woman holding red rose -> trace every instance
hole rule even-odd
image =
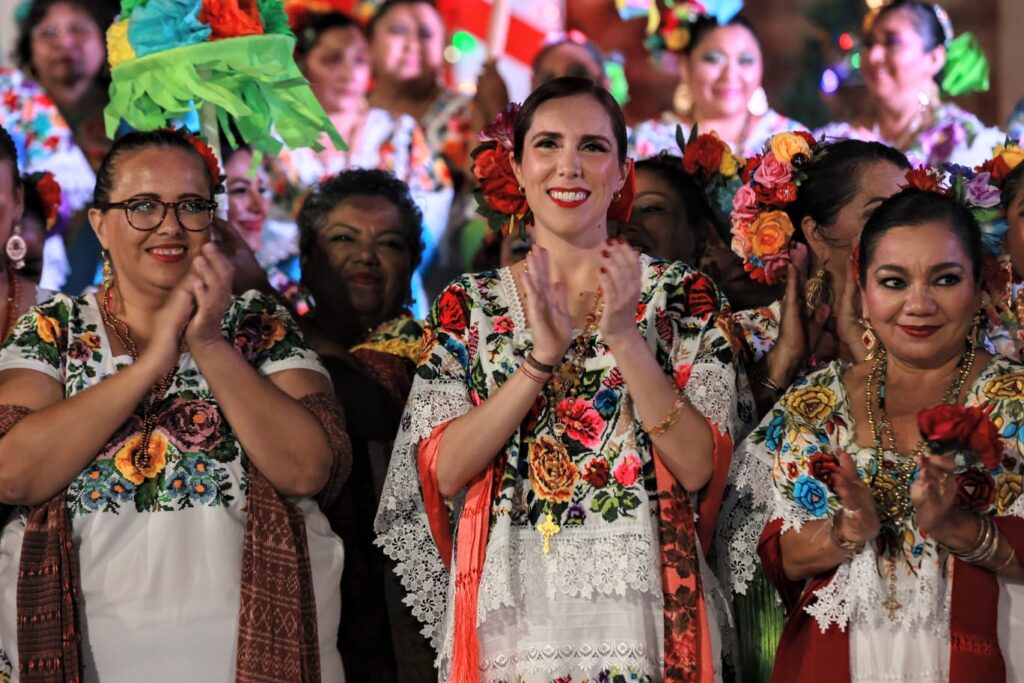
[[[718,622],[707,596],[714,583],[703,560],[724,482],[736,417],[735,374],[727,308],[711,282],[688,266],[641,257],[622,242],[607,240],[607,224],[618,194],[628,190],[629,163],[625,155],[625,126],[621,110],[607,92],[581,77],[551,80],[533,93],[516,116],[506,149],[519,193],[525,196],[536,242],[525,263],[459,278],[437,299],[431,320],[432,342],[424,351],[393,455],[376,525],[380,543],[394,560],[439,653],[441,679],[549,681],[561,678],[712,681],[720,676]],[[452,531],[444,498],[455,498],[456,530]],[[700,491],[699,525],[690,503]]]
[[[980,229],[968,207],[943,194],[910,187],[883,201],[868,220],[858,242],[858,288],[869,329],[870,358],[851,366],[834,362],[796,382],[740,448],[735,484],[753,495],[747,528],[734,529],[728,540],[733,560],[753,551],[757,528],[767,520],[756,549],[790,612],[775,660],[773,681],[819,681],[824,670],[834,681],[1013,681],[1024,675],[1024,658],[1018,645],[1024,633],[1018,602],[1023,599],[1024,500],[1021,496],[1021,401],[1024,397],[1024,365],[983,350],[978,329],[981,294],[982,243]]]

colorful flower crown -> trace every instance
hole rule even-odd
[[[1001,188],[1006,176],[1024,160],[1024,150],[1017,142],[1007,139],[1004,144],[998,145],[994,148],[992,157],[975,169],[979,173],[989,172],[991,181],[997,187]]]
[[[61,187],[52,173],[47,171],[29,174],[23,178],[23,182],[33,190],[39,199],[44,212],[45,230],[49,233],[57,223],[62,200],[62,192]]]
[[[480,143],[471,153],[473,161],[472,172],[479,185],[474,192],[479,214],[484,217],[491,229],[509,234],[518,227],[521,235],[525,233],[525,227],[534,220],[525,194],[513,172],[511,158],[514,148],[514,129],[521,107],[519,103],[510,103],[493,121],[482,129],[478,136]],[[628,158],[627,180],[621,191],[608,210],[608,220],[620,222],[628,222],[636,192],[636,181],[633,160]]]
[[[734,155],[728,144],[721,140],[715,132],[699,134],[696,124],[691,130],[688,141],[685,137],[681,126],[677,126],[676,133],[677,144],[683,150],[682,163],[684,170],[704,189],[714,216],[715,226],[726,243],[730,241],[729,225],[734,195],[743,183],[740,172],[745,166],[745,160]]]
[[[690,43],[691,37],[691,26],[702,18],[713,18],[721,25],[728,23],[743,7],[743,0],[664,0],[664,9],[659,12],[656,2],[644,3],[649,6],[646,12],[632,10],[628,0],[618,0],[620,14],[625,18],[635,18],[646,14],[648,21],[645,47],[656,55],[666,51],[679,52],[685,50]]]
[[[799,187],[805,177],[804,170],[814,158],[827,152],[821,142],[815,140],[809,132],[775,134],[765,143],[764,152],[749,159],[740,174],[743,184],[736,191],[732,201],[731,222],[732,250],[744,260],[744,268],[754,280],[773,285],[783,279],[790,260],[791,240],[795,230],[785,208],[796,200]]]
[[[982,240],[987,258],[996,257],[1002,250],[1002,239],[1008,228],[1000,203],[1001,195],[999,187],[992,182],[992,176],[989,171],[975,170],[952,164],[947,164],[941,168],[920,166],[907,172],[904,189],[913,187],[921,190],[933,192],[953,199],[969,209],[981,228]]]

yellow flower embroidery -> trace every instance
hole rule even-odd
[[[100,337],[94,333],[85,333],[78,338],[91,350],[98,350],[101,344]]]
[[[983,390],[984,394],[990,398],[997,399],[1019,399],[1024,398],[1024,373],[1014,373],[1008,375],[997,377],[985,383]]]
[[[1008,473],[999,477],[999,483],[997,492],[996,503],[998,514],[1005,514],[1021,494],[1024,489],[1024,475],[1013,473]]]
[[[819,423],[828,418],[832,413],[837,401],[836,396],[832,390],[826,387],[813,387],[809,386],[798,390],[788,395],[784,400],[785,407],[810,422]]]
[[[150,457],[149,467],[139,470],[132,464],[132,453],[141,446],[142,434],[136,434],[129,438],[115,454],[115,465],[119,473],[126,479],[136,485],[140,485],[147,479],[156,477],[165,468],[168,448],[168,443],[162,432],[154,431],[150,438],[148,450]]]
[[[44,343],[51,344],[56,343],[59,327],[59,323],[56,319],[38,314],[36,314],[36,318],[37,332],[40,338]]]
[[[545,436],[537,439],[530,444],[529,453],[529,474],[534,491],[540,499],[553,502],[568,502],[572,496],[573,489],[579,477],[578,470],[572,461],[565,447],[560,441]]]

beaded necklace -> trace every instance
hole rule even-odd
[[[913,512],[910,490],[917,465],[917,459],[925,453],[926,441],[920,440],[912,453],[906,458],[898,451],[895,432],[886,411],[886,383],[888,367],[887,351],[883,346],[875,359],[869,372],[866,384],[866,412],[876,455],[873,471],[866,476],[866,482],[874,497],[880,524],[902,528]],[[969,342],[958,364],[956,374],[941,402],[948,404],[958,403],[961,390],[972,369],[976,354],[976,346]],[[896,613],[902,606],[896,597],[896,566],[895,557],[888,560],[888,595],[882,606],[887,610],[890,621],[894,620]],[[879,418],[876,422],[873,405],[877,398]]]
[[[7,337],[13,329],[17,321],[18,315],[18,305],[20,293],[20,284],[17,276],[12,268],[8,266],[7,271],[8,289],[7,304],[7,308],[4,326],[0,337],[0,341],[6,340]]]
[[[179,366],[177,360],[174,366],[143,400],[143,434],[139,445],[132,450],[131,463],[137,472],[142,473],[148,472],[153,461],[149,450],[150,441],[157,422],[157,407],[168,391]],[[103,293],[103,300],[100,310],[103,323],[114,332],[120,343],[128,352],[134,363],[139,359],[138,349],[131,335],[128,325],[114,314],[112,282],[104,282]],[[179,338],[179,352],[184,352],[184,327]]]

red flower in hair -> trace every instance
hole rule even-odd
[[[685,171],[692,175],[698,175],[704,178],[708,178],[719,171],[723,155],[728,151],[724,142],[714,135],[710,134],[702,134],[685,146],[683,158],[683,166]]]
[[[1010,171],[1009,167],[1005,160],[998,156],[997,158],[986,160],[981,166],[976,169],[979,173],[985,172],[989,172],[992,183],[997,186],[1000,186]]]
[[[521,105],[513,101],[488,124],[481,129],[478,135],[479,142],[497,142],[507,150],[512,150],[514,146],[514,130],[517,118],[521,109]]]
[[[56,222],[60,205],[61,205],[62,189],[51,172],[44,172],[39,177],[34,180],[36,191],[43,205],[45,211],[46,229],[50,231]]]
[[[216,155],[207,143],[199,137],[185,132],[184,137],[203,159],[210,173],[215,186],[221,184],[221,173],[218,161]]]
[[[795,134],[803,138],[808,144],[813,149],[817,145],[817,141],[811,133],[807,131],[803,130],[795,131]]]
[[[745,184],[750,184],[751,176],[760,164],[763,158],[763,155],[756,155],[748,159],[740,174],[741,181]]]
[[[919,167],[907,172],[905,177],[907,182],[903,187],[904,189],[913,187],[918,189],[942,194],[940,183],[940,179],[933,170],[920,165]]]
[[[511,153],[495,142],[477,148],[474,152],[473,173],[480,185],[480,190],[487,205],[492,211],[510,216],[522,217],[528,210],[525,194],[520,191],[518,181],[513,172],[509,155]]]
[[[202,7],[199,16],[200,21],[210,26],[211,30],[211,40],[215,40],[250,35],[261,35],[265,32],[256,0],[203,0]]]
[[[609,207],[607,216],[610,221],[623,222],[629,221],[637,190],[634,161],[631,158],[627,160],[627,174],[625,182],[617,197]]]

